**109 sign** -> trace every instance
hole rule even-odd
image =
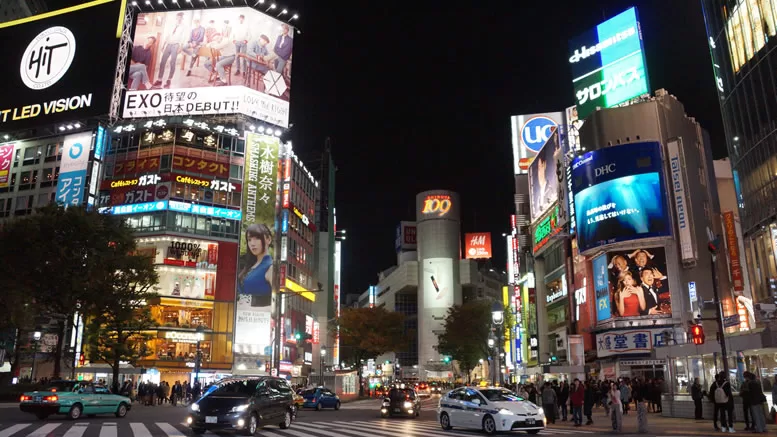
[[[428,196],[424,201],[424,205],[422,211],[423,214],[436,214],[441,217],[448,213],[450,210],[452,205],[451,200],[449,196]]]

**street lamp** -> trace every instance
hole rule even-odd
[[[42,333],[39,329],[33,332],[33,356],[31,372],[30,378],[32,383],[35,379],[35,374],[36,360],[39,343],[42,337]]]
[[[490,337],[489,342],[489,347],[493,344],[497,345],[501,344],[502,331],[501,327],[504,322],[504,308],[502,304],[499,300],[495,300],[492,306],[491,312],[493,329],[497,338],[495,342]],[[501,374],[498,375],[500,367],[500,356],[497,352],[497,348],[494,348],[495,356],[493,379],[493,384],[496,385],[497,376],[499,377],[499,381],[501,384]]]
[[[196,386],[199,382],[199,375],[201,366],[202,354],[201,346],[201,342],[204,338],[205,327],[202,325],[198,325],[196,329],[196,336],[197,340],[194,372],[195,372],[194,383]]]
[[[323,388],[324,384],[324,375],[323,371],[324,365],[323,365],[327,350],[325,346],[321,346],[320,353],[320,375],[321,384],[320,384]]]

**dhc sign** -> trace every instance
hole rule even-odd
[[[530,149],[535,152],[539,152],[544,144],[548,141],[554,129],[558,126],[556,122],[550,118],[545,116],[537,116],[528,120],[524,125],[521,134],[524,144]]]

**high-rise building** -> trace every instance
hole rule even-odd
[[[748,265],[749,282],[754,301],[762,305],[777,305],[777,176],[777,134],[774,127],[777,122],[777,86],[775,82],[777,76],[772,65],[777,59],[774,49],[777,35],[777,1],[746,2],[739,0],[704,0],[702,4],[712,62],[714,80],[719,100],[737,200],[744,243],[743,263]]]
[[[43,13],[47,10],[47,6],[45,0],[5,0],[0,3],[0,23],[11,21]]]

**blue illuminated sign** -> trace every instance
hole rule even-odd
[[[241,211],[223,208],[188,203],[170,200],[166,201],[149,202],[100,208],[98,211],[103,214],[122,215],[154,212],[167,210],[205,216],[235,220],[240,220],[242,216]]]
[[[558,126],[557,122],[546,116],[536,116],[529,119],[524,125],[521,131],[521,134],[523,142],[529,149],[536,153],[539,152],[550,137],[552,130]]]
[[[569,42],[569,61],[573,76],[573,83],[579,119],[584,119],[598,107],[609,108],[649,92],[649,84],[640,25],[636,8],[633,7],[604,22]]]
[[[284,209],[282,215],[282,220],[281,229],[283,234],[286,234],[288,231],[289,214],[289,210],[288,209]]]
[[[658,142],[644,142],[608,147],[590,152],[576,158],[572,164],[572,174],[578,246],[583,251],[607,244],[644,238],[670,235],[670,222],[664,195],[665,191],[660,146]]]
[[[241,211],[217,207],[193,204],[189,203],[170,200],[169,203],[169,210],[177,212],[189,213],[193,214],[234,220],[240,220],[242,216]]]
[[[612,317],[609,281],[608,272],[609,274],[607,258],[606,254],[603,254],[592,260],[592,264],[595,294],[596,298],[596,307],[597,321],[600,322],[610,319]]]
[[[98,126],[94,147],[94,159],[101,160],[103,155],[104,145],[107,137],[106,134],[106,130],[102,126]]]

